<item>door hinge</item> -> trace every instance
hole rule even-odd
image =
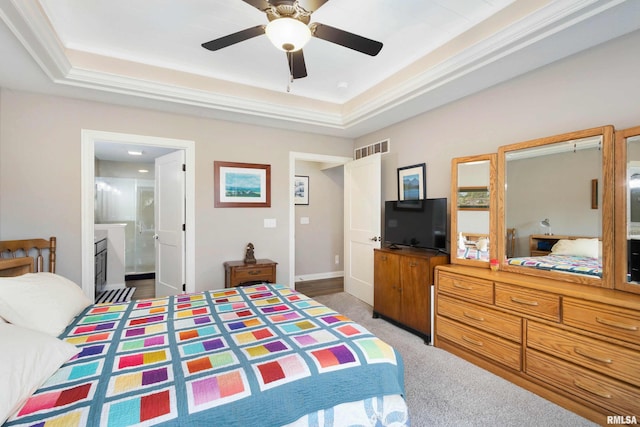
[[[182,231],[186,231],[186,224],[182,224]]]
[[[186,172],[186,164],[182,164],[182,171],[185,172]]]
[[[182,289],[183,292],[186,292],[186,284],[183,284]]]

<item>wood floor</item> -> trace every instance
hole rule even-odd
[[[296,290],[310,297],[330,294],[344,291],[343,278],[339,276],[338,278],[334,278],[318,280],[296,282],[295,287]],[[132,300],[146,299],[155,297],[155,279],[143,279],[141,280],[133,280],[125,282],[127,287],[136,287],[136,291],[132,297]]]

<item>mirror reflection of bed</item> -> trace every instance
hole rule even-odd
[[[575,275],[581,275],[600,280],[603,272],[602,257],[602,201],[597,189],[598,182],[602,186],[602,134],[505,151],[505,227],[519,230],[510,245],[506,243],[506,266],[515,266]]]

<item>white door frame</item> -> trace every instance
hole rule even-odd
[[[324,163],[335,165],[340,165],[352,161],[352,157],[335,156],[300,152],[290,152],[289,159],[289,172],[290,176],[289,183],[289,236],[289,288],[295,288],[295,228],[296,224],[295,217],[295,208],[294,191],[296,164],[296,160]]]
[[[106,141],[112,143],[158,146],[184,150],[186,161],[186,220],[185,251],[186,261],[185,266],[186,292],[195,292],[195,142],[190,140],[183,140],[131,134],[82,129],[81,134],[81,226],[82,288],[84,292],[91,300],[95,300],[94,245],[94,205],[95,171],[95,142],[100,141]]]

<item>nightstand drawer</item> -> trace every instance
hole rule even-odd
[[[522,330],[522,326],[521,318],[510,314],[501,312],[459,300],[443,295],[438,295],[437,311],[439,315],[443,315],[468,325],[473,326],[492,333],[517,342],[521,342]]]
[[[438,276],[438,291],[489,304],[493,304],[493,282],[485,280],[472,278],[465,276],[451,275],[441,272]]]
[[[568,361],[630,383],[640,387],[640,352],[616,345],[549,326],[529,321],[527,327],[527,347],[536,349]]]
[[[634,415],[640,413],[640,404],[638,400],[640,389],[594,372],[531,349],[527,349],[525,369],[526,373],[558,388],[604,408],[612,414]]]
[[[499,283],[495,283],[495,298],[497,306],[517,311],[522,313],[557,322],[560,322],[560,296],[544,292],[521,288]]]
[[[597,303],[572,299],[567,297],[563,301],[563,323],[582,329],[606,335],[612,337],[638,344],[640,341],[640,316],[637,312],[625,309]]]
[[[521,368],[521,354],[520,345],[504,339],[458,323],[439,316],[437,322],[437,335],[441,338],[451,341],[462,347],[486,357],[515,370],[519,371]]]
[[[236,268],[234,272],[234,278],[238,281],[245,282],[243,281],[266,280],[270,280],[273,274],[273,270],[274,270],[272,266],[267,266],[263,267],[246,268],[244,267],[240,268]]]

